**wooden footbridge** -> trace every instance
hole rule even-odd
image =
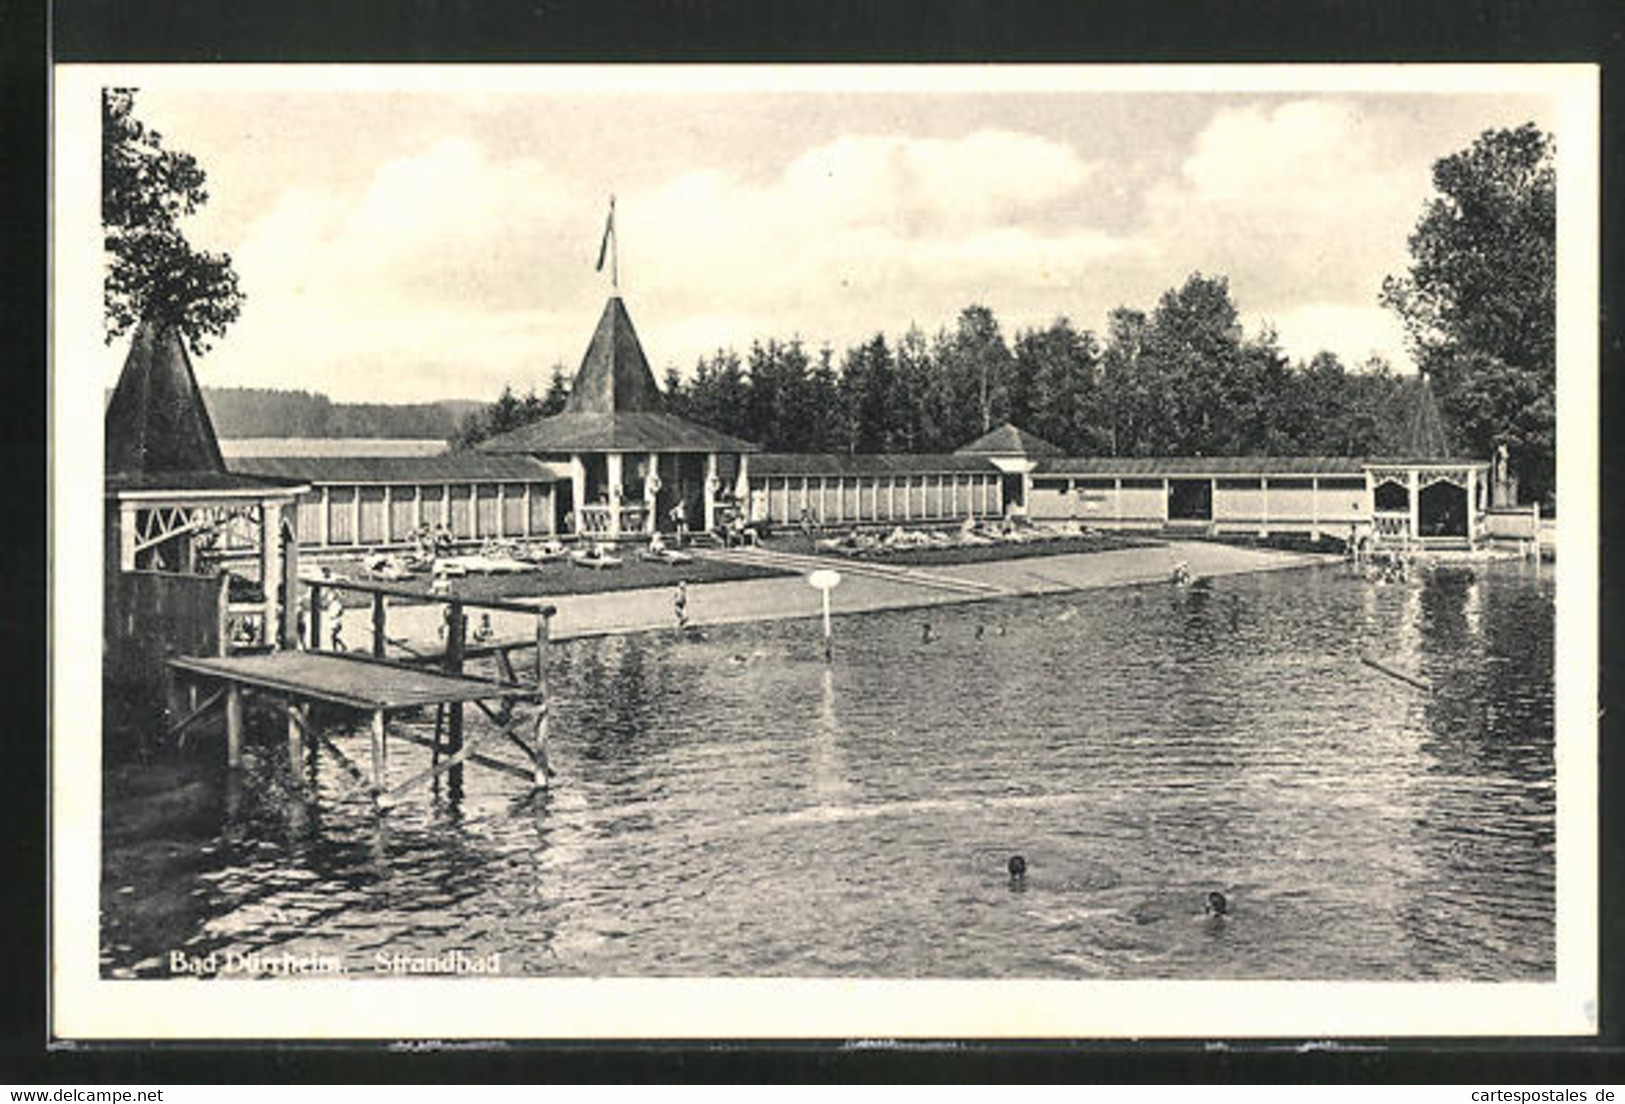
[[[225,711],[228,767],[241,768],[245,701],[249,696],[271,704],[286,716],[289,760],[296,774],[308,745],[320,745],[334,755],[347,773],[383,807],[469,761],[516,776],[545,789],[552,771],[548,758],[550,696],[546,665],[554,607],[426,595],[406,587],[333,580],[311,584],[309,639],[314,650],[321,640],[321,591],[327,587],[371,594],[374,644],[371,654],[339,651],[281,651],[248,655],[177,657],[168,661],[177,687],[190,683],[192,708],[168,729],[176,737],[221,706]],[[446,606],[446,648],[440,655],[413,653],[405,660],[387,656],[387,599],[393,597]],[[314,703],[343,707],[371,717],[371,771],[363,772],[310,717]],[[466,608],[523,613],[536,619],[533,639],[465,643]],[[387,786],[390,735],[430,747],[431,764],[392,787]],[[389,723],[402,713],[435,706],[436,722],[432,740]],[[480,752],[479,747],[504,739],[524,753],[526,767]],[[462,711],[472,703],[493,722],[465,740]],[[495,657],[501,677],[482,677],[463,670],[468,659],[481,656]],[[523,678],[514,668],[512,652],[534,648],[535,660]]]

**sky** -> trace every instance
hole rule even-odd
[[[1489,93],[835,92],[686,91],[205,89],[149,86],[137,92],[136,114],[206,169],[210,202],[185,225],[195,246],[230,253],[247,297],[238,323],[195,365],[203,385],[304,388],[341,400],[400,402],[493,397],[505,383],[544,390],[553,366],[577,367],[611,286],[594,268],[610,194],[615,194],[620,288],[653,367],[691,372],[698,357],[773,337],[843,350],[879,331],[894,339],[913,325],[933,334],[972,302],[992,307],[1007,337],[1061,317],[1101,333],[1115,307],[1149,308],[1193,272],[1226,276],[1249,335],[1271,325],[1294,359],[1330,349],[1353,367],[1375,354],[1410,369],[1399,321],[1377,302],[1383,277],[1406,269],[1406,241],[1431,191],[1430,166],[1489,128],[1554,123],[1552,104],[1538,95]],[[115,381],[128,341],[107,348],[106,383]]]

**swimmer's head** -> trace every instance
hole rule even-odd
[[[1007,868],[1011,878],[1016,879],[1024,878],[1027,868],[1027,863],[1023,856],[1018,854],[1013,856],[1008,860]]]
[[[1214,916],[1225,916],[1228,910],[1227,900],[1223,893],[1218,891],[1212,891],[1207,896],[1205,907],[1205,911]]]

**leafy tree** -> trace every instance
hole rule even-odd
[[[896,365],[883,334],[877,333],[873,338],[848,350],[842,363],[841,386],[847,426],[847,447],[850,452],[875,452],[890,451],[899,446],[893,420],[901,414],[894,404],[898,389]]]
[[[1235,451],[1241,409],[1250,399],[1242,358],[1242,332],[1225,277],[1207,277],[1194,272],[1181,287],[1164,292],[1152,317],[1142,349],[1140,368],[1146,375],[1152,401],[1140,444],[1153,455],[1212,455]]]
[[[1531,123],[1516,128],[1486,131],[1469,147],[1434,163],[1432,196],[1408,242],[1413,261],[1406,275],[1385,279],[1380,300],[1402,318],[1414,353],[1461,448],[1484,458],[1505,442],[1526,497],[1543,498],[1551,492],[1555,453],[1555,176],[1553,139]]]
[[[229,255],[195,251],[180,229],[179,222],[207,202],[206,175],[191,154],[163,148],[161,135],[134,117],[134,89],[106,88],[102,96],[102,217],[108,265],[104,290],[105,340],[110,343],[144,320],[175,326],[195,354],[208,350],[208,336],[220,337],[238,316],[243,297]]]
[[[468,449],[485,440],[528,424],[544,416],[545,402],[531,388],[523,398],[515,395],[510,384],[505,384],[498,398],[488,406],[469,413],[449,442],[454,450]]]
[[[676,365],[668,365],[663,375],[662,390],[666,408],[670,413],[689,418],[689,398],[684,382]],[[553,396],[550,389],[549,400]]]
[[[1143,311],[1121,307],[1109,313],[1107,344],[1102,357],[1103,427],[1106,454],[1113,456],[1141,455],[1139,445],[1146,432],[1145,427],[1152,417],[1153,399],[1142,370],[1142,355],[1150,322]]]
[[[555,364],[552,369],[548,388],[541,404],[541,416],[553,416],[563,411],[569,396],[571,387],[571,379],[561,364]]]
[[[754,440],[756,429],[748,420],[750,383],[737,353],[731,350],[719,350],[710,358],[701,358],[688,389],[689,415],[693,420],[721,431]]]
[[[1077,331],[1067,319],[1060,318],[1047,328],[1018,334],[1014,352],[1016,386],[1012,387],[1012,420],[1073,455],[1095,455],[1110,445],[1100,380],[1101,350],[1093,333]],[[1022,403],[1028,410],[1021,414]]]
[[[954,330],[940,333],[934,349],[934,356],[950,399],[949,421],[941,429],[952,439],[961,443],[989,430],[1008,418],[1010,378],[1012,374],[1013,358],[1005,342],[993,310],[981,304],[972,304],[961,311]]]

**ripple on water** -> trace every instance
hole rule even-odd
[[[1154,588],[932,609],[934,642],[922,647],[916,611],[842,618],[833,666],[823,664],[813,621],[716,628],[692,644],[651,636],[574,641],[554,656],[556,791],[529,802],[506,777],[471,768],[458,801],[443,787],[380,818],[324,757],[315,801],[293,815],[267,750],[236,807],[224,802],[202,839],[179,834],[107,851],[110,875],[101,964],[107,976],[159,974],[172,947],[373,955],[502,950],[507,973],[573,974],[1179,978],[1551,978],[1555,960],[1550,577],[1518,568],[1483,571],[1469,587],[1369,588],[1328,569],[1216,580],[1208,594],[1180,595]],[[1435,693],[1423,696],[1352,662],[1361,650],[1428,677]],[[1201,908],[1211,889],[1226,893],[1232,913],[1217,922]],[[352,727],[335,740],[364,762],[366,733]],[[412,771],[421,753],[405,744],[392,769]],[[1005,864],[1023,854],[1029,872],[1014,884]],[[141,904],[140,922],[122,923],[124,898]]]

